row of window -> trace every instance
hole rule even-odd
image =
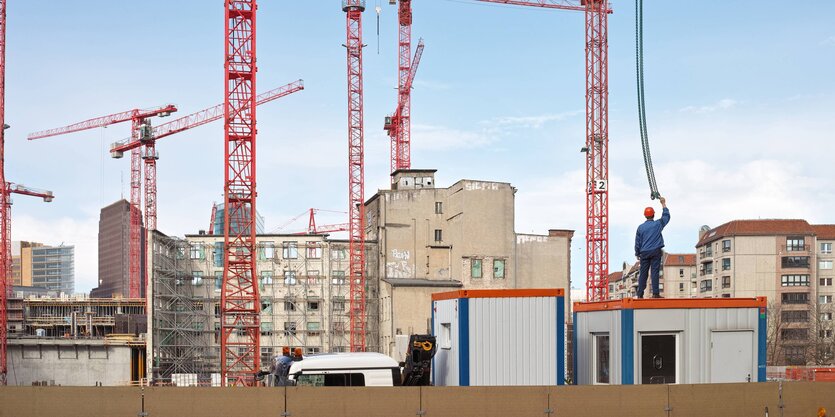
[[[277,254],[276,248],[274,242],[262,242],[258,247],[258,256],[259,260],[266,260],[275,259]],[[321,242],[307,242],[304,247],[306,258],[311,259],[322,259],[323,247]],[[297,259],[299,255],[299,251],[298,242],[293,241],[289,242],[282,242],[282,259]],[[202,260],[206,259],[206,253],[204,245],[195,244],[189,247],[189,259],[196,260]],[[331,260],[343,260],[347,259],[347,249],[343,247],[330,247],[330,256]],[[216,242],[214,248],[216,263],[218,258],[222,259],[222,252],[223,244],[220,242]],[[178,256],[184,258],[186,254],[181,252]]]
[[[809,247],[805,243],[805,238],[801,237],[787,237],[785,246],[786,251],[793,252],[808,251]],[[832,254],[832,242],[822,243],[820,245],[820,254]],[[721,250],[726,253],[731,251],[731,240],[721,240]],[[701,252],[702,257],[713,257],[713,248],[709,245],[707,245],[702,253]],[[719,248],[719,244],[717,242],[717,249]]]
[[[800,340],[807,340],[809,337],[809,329],[782,329],[780,336],[781,340],[795,341]],[[818,336],[821,338],[831,338],[833,335],[833,330],[829,329],[823,329],[818,331]]]
[[[782,321],[788,323],[795,323],[808,322],[810,319],[810,312],[807,310],[802,310],[798,311],[781,311],[781,317]],[[832,321],[833,317],[833,313],[831,312],[819,313],[819,321],[824,322]]]
[[[306,276],[298,279],[296,271],[284,271],[283,276],[283,285],[297,285],[300,281],[305,282],[309,285],[320,285],[324,280],[319,275],[319,271],[308,271]],[[266,286],[275,284],[273,271],[262,271],[258,280],[261,290]],[[345,271],[332,271],[330,281],[334,285],[346,285],[346,280]],[[204,276],[202,271],[193,271],[190,283],[194,286],[200,286],[204,284]],[[220,291],[222,284],[222,271],[215,271],[213,279],[214,280],[215,290]],[[186,284],[186,280],[180,279],[176,279],[176,285],[182,285]]]
[[[808,304],[810,300],[810,296],[809,293],[781,293],[781,302],[784,304]],[[833,295],[820,295],[818,300],[819,304],[831,304],[833,301]]]
[[[478,258],[472,258],[470,261],[471,272],[470,277],[477,279],[483,278],[483,260]],[[506,260],[502,259],[493,259],[493,278],[498,279],[505,279],[505,272]]]

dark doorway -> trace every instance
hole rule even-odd
[[[676,367],[676,336],[672,334],[656,335],[647,335],[641,335],[641,384],[664,384],[677,382]]]

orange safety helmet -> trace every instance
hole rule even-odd
[[[644,211],[644,216],[647,218],[654,218],[655,214],[655,210],[651,207],[646,207]]]

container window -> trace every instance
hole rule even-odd
[[[594,384],[610,384],[610,338],[608,333],[604,334],[595,334],[593,338],[594,343],[593,356],[593,360]]]
[[[640,380],[642,384],[672,384],[677,383],[677,359],[678,355],[677,338],[677,334],[642,334],[640,338],[640,347],[641,351],[640,356],[641,361],[640,370],[641,373]]]
[[[443,349],[451,349],[451,323],[441,323],[441,334],[440,347]]]

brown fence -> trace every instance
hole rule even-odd
[[[783,382],[775,383],[681,385],[532,387],[422,387],[363,388],[296,387],[282,388],[174,388],[152,387],[143,389],[136,387],[8,387],[0,388],[0,417],[74,417],[78,416],[133,417],[142,412],[142,396],[144,391],[144,410],[149,417],[214,417],[273,416],[303,417],[316,416],[341,417],[381,417],[446,416],[455,417],[522,416],[567,417],[596,416],[686,417],[724,416],[815,417],[820,406],[835,414],[835,383]]]

